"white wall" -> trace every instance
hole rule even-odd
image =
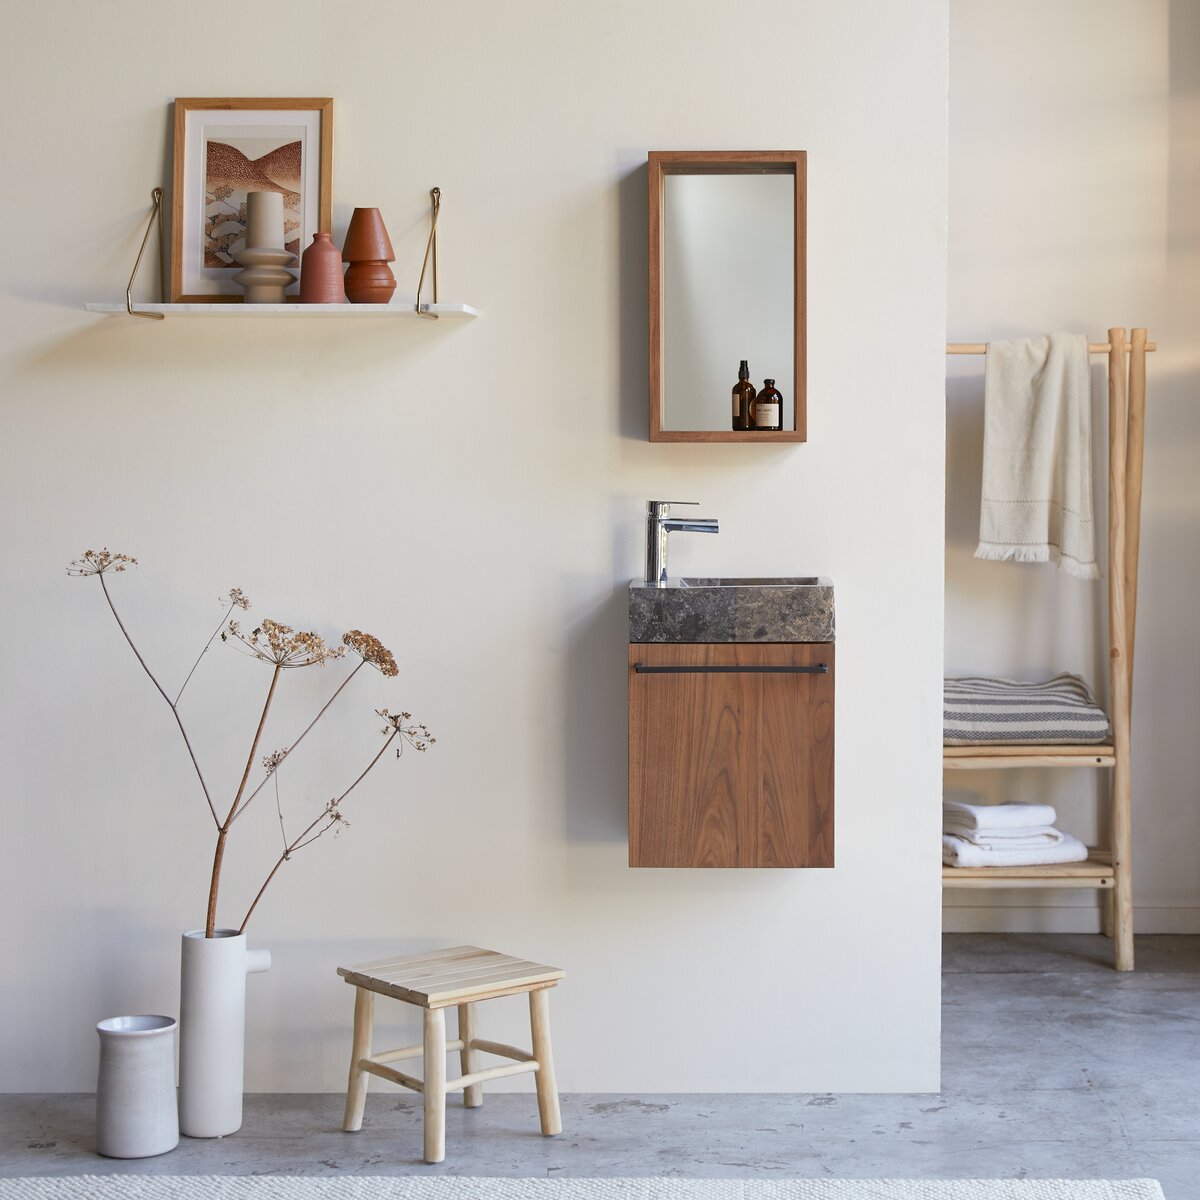
[[[1146,325],[1161,347],[1148,364],[1148,412],[1134,713],[1134,873],[1137,930],[1200,932],[1199,809],[1200,745],[1194,726],[1200,698],[1200,634],[1194,616],[1200,569],[1200,218],[1200,8],[1190,2],[1148,0],[1019,0],[1000,6],[957,1],[951,5],[951,150],[949,332],[952,339],[977,340],[1069,328],[1102,340],[1109,325]],[[949,367],[948,441],[947,672],[990,670],[1025,677],[1067,668],[1102,684],[1106,668],[1103,638],[1104,585],[1080,583],[1050,568],[976,562],[982,422],[982,360],[958,360]],[[1096,930],[1099,918],[1093,893],[977,892],[951,894],[946,916],[947,929]],[[1104,835],[1095,823],[1097,772],[948,773],[946,786],[1002,799],[1044,799],[1060,807],[1062,824],[1087,836]],[[1103,512],[1105,485],[1101,476],[1096,509]]]
[[[357,624],[397,649],[400,681],[367,678],[284,776],[291,805],[318,804],[377,739],[373,706],[409,707],[439,735],[434,753],[385,764],[347,810],[354,827],[289,864],[251,925],[252,943],[274,951],[275,969],[251,981],[248,1086],[256,1091],[342,1088],[351,1000],[334,967],[394,950],[473,941],[563,964],[570,974],[553,1001],[560,1081],[565,1090],[922,1090],[938,1086],[939,918],[936,809],[942,640],[946,6],[818,3],[459,3],[256,3],[215,24],[174,3],[7,5],[1,111],[7,239],[0,306],[4,568],[3,738],[6,824],[0,1081],[5,1090],[89,1088],[94,1077],[94,1020],[115,1012],[176,1010],[177,933],[200,922],[212,832],[164,707],[138,672],[92,584],[61,569],[81,549],[106,543],[143,561],[114,585],[150,660],[177,680],[231,584],[245,588],[262,614],[335,633]],[[719,539],[677,539],[675,571],[829,573],[838,587],[838,868],[830,872],[630,871],[626,866],[624,587],[641,566],[643,502],[650,496],[699,500],[723,522]],[[104,320],[81,311],[85,299],[118,298],[141,234],[148,192],[166,171],[170,97],[243,94],[336,96],[335,238],[355,204],[379,204],[391,229],[404,295],[416,284],[430,185],[443,187],[442,295],[485,310],[475,323]],[[810,444],[799,447],[649,445],[646,428],[645,155],[649,148],[806,148],[809,152]],[[217,648],[188,701],[200,752],[222,793],[233,788],[266,678],[259,665]],[[235,919],[277,844],[274,812],[265,806],[231,847],[223,917]],[[330,685],[334,668],[290,676],[272,747]],[[519,1040],[522,1006],[506,1001],[493,1035]]]

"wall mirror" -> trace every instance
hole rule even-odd
[[[670,152],[649,153],[649,293],[650,441],[798,442],[806,440],[805,245],[806,152]],[[770,378],[782,398],[776,420],[773,397],[767,396],[758,422],[748,413],[752,428],[735,428],[734,395],[742,359],[748,362],[749,380],[758,394]],[[756,424],[777,426],[769,431]]]

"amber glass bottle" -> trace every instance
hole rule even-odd
[[[754,406],[754,428],[759,431],[782,431],[783,399],[781,393],[775,388],[773,379],[764,379],[764,389],[758,393]]]
[[[748,360],[741,360],[738,375],[738,381],[732,389],[732,430],[737,431],[745,431],[754,429],[753,413],[756,392],[749,380]]]

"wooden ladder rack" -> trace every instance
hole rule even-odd
[[[1107,342],[1089,344],[1089,353],[1107,355],[1109,455],[1107,608],[1111,742],[1105,745],[1029,745],[945,746],[942,754],[945,770],[1082,766],[1111,769],[1110,792],[1109,848],[1092,848],[1085,863],[1019,867],[942,867],[943,887],[1087,888],[1101,891],[1103,932],[1113,938],[1116,970],[1129,971],[1134,968],[1131,837],[1130,737],[1143,471],[1146,385],[1145,354],[1157,349],[1144,328],[1134,328],[1127,343],[1125,328],[1110,328]],[[947,355],[985,355],[989,347],[982,343],[949,343]]]

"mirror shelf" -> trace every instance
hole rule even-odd
[[[806,433],[795,429],[768,431],[678,430],[660,430],[656,432],[652,431],[650,441],[664,443],[714,443],[718,442],[731,443],[762,443],[766,444],[797,443],[806,441]]]

